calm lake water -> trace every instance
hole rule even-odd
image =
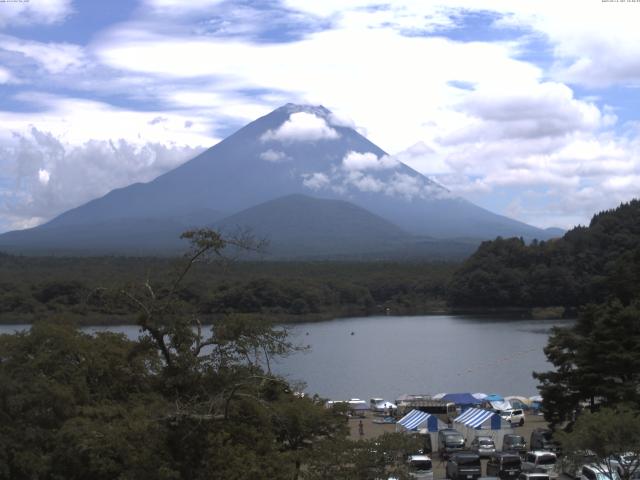
[[[292,381],[303,380],[307,383],[306,391],[334,399],[382,397],[391,400],[404,393],[477,392],[532,396],[537,393],[536,382],[531,376],[532,371],[544,371],[550,369],[543,352],[552,326],[570,326],[572,321],[551,321],[500,319],[488,317],[439,315],[441,316],[379,317],[351,318],[289,326],[292,337],[297,344],[311,346],[310,351],[279,360],[272,368]],[[134,326],[109,327],[109,330],[121,332],[132,338],[138,338],[138,328]],[[10,333],[25,326],[0,326],[0,333]],[[89,327],[88,331],[105,330],[100,327]]]

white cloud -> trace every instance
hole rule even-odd
[[[23,40],[7,35],[0,35],[0,49],[9,52],[20,55],[35,61],[49,73],[54,74],[58,74],[70,70],[77,70],[84,66],[87,61],[84,50],[81,46],[68,43],[47,43]]]
[[[364,174],[358,171],[351,171],[342,182],[344,186],[350,185],[363,192],[382,192],[385,188],[384,182],[372,176]]]
[[[390,156],[386,155],[379,158],[373,153],[369,152],[362,153],[353,151],[349,151],[342,160],[342,168],[348,171],[373,170],[381,170],[393,168],[398,166],[398,161]]]
[[[482,88],[469,93],[457,107],[464,113],[480,120],[484,123],[469,122],[469,126],[451,133],[445,141],[457,141],[465,137],[470,138],[532,138],[562,135],[575,131],[585,131],[597,129],[608,121],[594,104],[577,100],[573,96],[572,90],[565,85],[551,82],[537,83],[533,83],[514,85],[509,88]]]
[[[453,169],[447,162],[446,156],[439,154],[434,148],[429,146],[423,141],[419,141],[405,150],[394,155],[397,160],[408,165],[419,165],[422,173],[428,176],[433,175],[440,175],[452,173]]]
[[[313,190],[319,190],[329,186],[330,182],[329,178],[326,174],[319,172],[308,174],[303,174],[303,184],[304,186]]]
[[[208,118],[202,117],[191,112],[185,113],[178,111],[134,111],[117,108],[105,103],[83,99],[67,98],[28,91],[24,91],[14,96],[14,100],[22,101],[39,110],[38,115],[0,111],[0,124],[5,132],[14,132],[28,134],[33,126],[42,131],[50,132],[57,138],[71,144],[83,144],[89,139],[106,140],[123,138],[135,143],[150,142],[172,145],[211,146],[219,141],[210,133],[216,125]],[[166,121],[151,124],[150,120],[162,116]],[[190,128],[184,128],[187,121],[194,122]]]
[[[422,196],[424,192],[423,191],[424,184],[420,178],[406,174],[400,173],[395,173],[387,186],[386,192],[390,195],[395,195],[402,196],[409,199],[416,197]]]
[[[287,101],[321,103],[336,111],[325,120],[318,117],[308,129],[307,136],[333,136],[331,127],[360,125],[366,127],[368,138],[400,160],[460,192],[481,198],[506,189],[543,188],[556,202],[549,202],[549,218],[576,218],[566,208],[609,207],[612,200],[638,194],[620,178],[639,175],[637,133],[624,133],[611,108],[601,106],[601,100],[575,94],[571,86],[639,85],[640,67],[636,50],[640,35],[637,4],[573,1],[505,2],[501,0],[453,0],[446,2],[399,0],[372,8],[368,0],[285,1],[302,16],[324,18],[327,28],[302,31],[296,41],[259,43],[236,35],[239,30],[231,25],[226,38],[207,31],[212,15],[220,13],[218,0],[146,0],[133,21],[97,33],[89,47],[4,38],[14,55],[33,60],[54,78],[57,73],[71,73],[66,84],[104,93],[133,92],[144,100],[164,101],[168,111],[130,112],[97,102],[45,97],[37,92],[24,92],[22,99],[44,109],[38,115],[0,112],[2,131],[24,131],[32,124],[70,143],[81,144],[88,139],[122,138],[134,143],[145,141],[182,145],[209,145],[216,141],[210,133],[229,122],[251,121]],[[457,41],[436,36],[441,30],[461,23],[465,14],[494,14],[495,24],[486,28],[489,35],[501,26],[514,26],[526,32],[519,40],[503,41]],[[93,54],[109,72],[118,71],[120,77],[110,80],[84,78],[84,65],[95,60]],[[530,39],[548,47],[550,56],[536,66],[531,62]],[[304,127],[285,123],[282,134],[289,141],[305,137]],[[540,222],[540,212],[523,200],[513,211]],[[398,192],[414,192],[417,188],[404,178],[398,178]],[[322,174],[334,189],[343,187],[334,174]],[[9,63],[13,80],[21,80],[21,71]],[[54,4],[71,6],[68,2],[32,2],[30,6]],[[307,178],[314,185],[324,184],[322,177]],[[148,123],[157,116],[167,117],[167,122]],[[347,120],[335,107],[353,117]],[[424,31],[435,35],[421,38]]]
[[[223,0],[191,0],[186,2],[181,0],[143,0],[144,8],[149,8],[154,14],[172,16],[190,15],[199,12],[206,13],[208,9],[223,3]]]
[[[9,83],[12,78],[10,71],[2,67],[0,67],[0,84],[4,84]]]
[[[303,141],[332,140],[339,138],[338,132],[329,126],[325,120],[311,113],[303,112],[297,112],[291,114],[288,120],[275,130],[268,130],[260,139],[265,142],[272,141],[290,142]]]
[[[146,182],[191,158],[202,150],[189,147],[167,146],[157,143],[133,143],[123,140],[91,140],[79,145],[69,144],[49,133],[33,129],[27,134],[15,134],[11,142],[0,148],[0,169],[18,188],[0,196],[0,216],[10,218],[12,227],[31,226],[115,189],[137,182]]]
[[[291,157],[287,156],[284,152],[270,149],[259,154],[261,159],[269,162],[276,163],[288,161],[292,161]]]
[[[2,2],[0,13],[0,28],[10,25],[15,26],[21,26],[35,24],[42,24],[49,25],[59,23],[63,21],[73,13],[72,4],[71,0],[39,0],[35,1],[30,1]]]
[[[38,179],[41,184],[44,185],[48,184],[50,179],[50,173],[45,169],[39,169],[38,172]]]

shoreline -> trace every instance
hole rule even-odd
[[[294,325],[332,321],[338,321],[349,318],[361,318],[386,316],[393,317],[428,316],[448,315],[455,316],[498,317],[507,320],[568,320],[576,318],[576,313],[574,309],[562,309],[562,315],[558,315],[557,307],[543,308],[515,308],[504,307],[488,308],[460,308],[441,307],[429,309],[406,309],[383,311],[359,311],[351,310],[339,312],[326,312],[298,315],[291,314],[255,313],[235,313],[227,314],[239,318],[265,321],[273,325]],[[79,327],[111,327],[137,325],[134,320],[135,314],[120,315],[62,313],[56,312],[40,318],[35,318],[31,315],[20,316],[6,315],[0,315],[0,325],[31,325],[40,321],[59,320],[67,321],[75,324]],[[224,318],[226,314],[215,314],[201,317],[202,326],[214,324],[218,319]],[[541,309],[541,313],[535,311]]]

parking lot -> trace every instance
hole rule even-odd
[[[367,439],[374,438],[381,435],[386,432],[392,433],[396,431],[396,424],[378,424],[373,422],[374,419],[378,419],[381,417],[375,416],[370,412],[367,412],[364,418],[353,417],[349,419],[350,434],[352,439]],[[535,428],[546,427],[548,426],[542,415],[531,415],[526,417],[525,424],[521,427],[515,427],[514,432],[523,436],[528,444],[532,432]],[[445,471],[446,461],[442,461],[436,452],[432,456],[434,471],[434,479],[445,479]],[[486,472],[486,465],[487,459],[482,460],[482,468],[483,476]],[[362,419],[363,427],[363,435],[359,434],[359,423]],[[478,433],[487,432],[478,430]]]

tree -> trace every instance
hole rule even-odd
[[[45,479],[160,479],[165,480],[223,478],[246,479],[255,478],[296,479],[309,452],[320,439],[342,441],[347,433],[343,423],[317,399],[299,398],[287,382],[270,371],[271,358],[296,350],[285,330],[272,328],[265,323],[230,317],[214,324],[206,334],[196,314],[180,298],[181,284],[194,264],[210,256],[221,258],[226,247],[256,248],[250,238],[228,239],[209,229],[184,233],[193,248],[167,288],[157,287],[150,281],[121,289],[122,298],[138,310],[137,320],[142,335],[136,342],[110,332],[93,336],[81,332],[68,322],[38,322],[27,332],[0,337],[0,480]]]
[[[594,413],[586,412],[580,415],[570,433],[559,432],[558,437],[566,453],[570,456],[576,452],[592,452],[596,458],[595,467],[612,479],[616,477],[613,473],[617,472],[623,480],[629,480],[640,467],[640,412],[636,409],[631,409],[627,407],[604,408]],[[623,454],[628,455],[631,461],[619,461],[619,456]]]
[[[364,480],[388,478],[395,478],[399,480],[407,480],[411,479],[406,459],[408,455],[417,452],[421,447],[421,440],[415,435],[408,435],[404,433],[386,433],[376,439],[353,441],[344,439],[320,441],[315,445],[313,455],[309,456],[306,470],[303,476],[304,480],[321,480],[325,479],[348,480]]]
[[[604,304],[587,306],[581,313],[575,326],[567,329],[555,329],[545,350],[546,357],[555,367],[554,371],[533,374],[540,382],[539,389],[544,399],[544,417],[553,425],[572,420],[585,404],[591,412],[602,406],[614,406],[624,403],[640,407],[640,305],[636,302],[626,306],[616,299]]]

